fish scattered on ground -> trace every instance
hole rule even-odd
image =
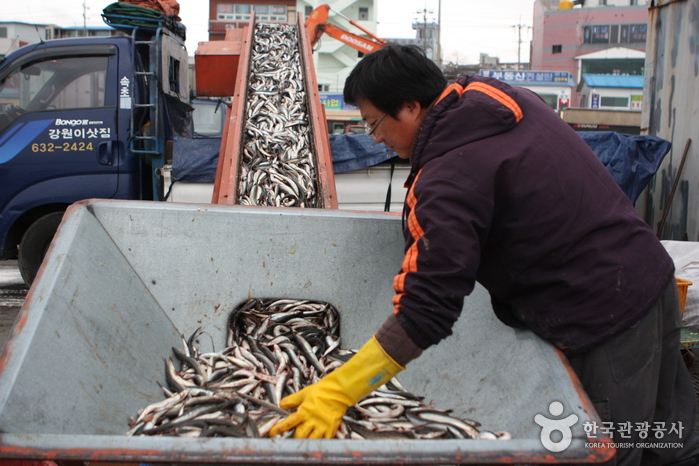
[[[226,348],[219,352],[200,353],[196,343],[202,332],[199,328],[188,338],[182,337],[182,349],[173,348],[173,356],[165,361],[167,386],[162,388],[167,398],[147,406],[133,419],[127,435],[160,435],[190,437],[265,437],[273,425],[290,414],[278,406],[280,399],[315,382],[347,361],[357,351],[340,348],[340,319],[338,310],[329,303],[308,300],[251,298],[240,305],[230,314],[227,331]],[[368,395],[347,410],[336,436],[341,439],[381,439],[396,438],[421,439],[510,439],[510,434],[503,431],[494,432],[481,430],[479,422],[454,417],[449,409],[439,409],[423,402],[424,398],[411,393],[395,378]],[[283,438],[293,436],[293,430],[279,436]]]

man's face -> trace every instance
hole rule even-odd
[[[383,142],[388,148],[398,154],[398,156],[404,159],[409,158],[413,140],[425,113],[417,102],[408,102],[403,105],[395,118],[378,109],[369,101],[365,99],[358,99],[357,104],[363,119],[369,126],[372,133],[371,135],[377,143]]]

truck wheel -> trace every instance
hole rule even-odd
[[[37,274],[39,268],[55,234],[63,216],[64,211],[47,214],[33,222],[26,231],[23,236],[19,246],[18,257],[18,267],[21,275],[26,285],[31,286]]]

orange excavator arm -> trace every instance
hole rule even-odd
[[[348,18],[341,13],[334,10],[328,5],[321,5],[311,12],[306,20],[305,25],[312,47],[315,47],[324,33],[364,53],[370,53],[382,47],[388,42],[378,37],[354,21]],[[340,27],[327,22],[330,10],[337,14],[362,31],[371,37],[371,39],[347,31]]]

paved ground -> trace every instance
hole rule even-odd
[[[27,289],[23,282],[18,269],[16,261],[0,261],[0,348],[4,346],[8,338],[17,315],[26,295]]]

